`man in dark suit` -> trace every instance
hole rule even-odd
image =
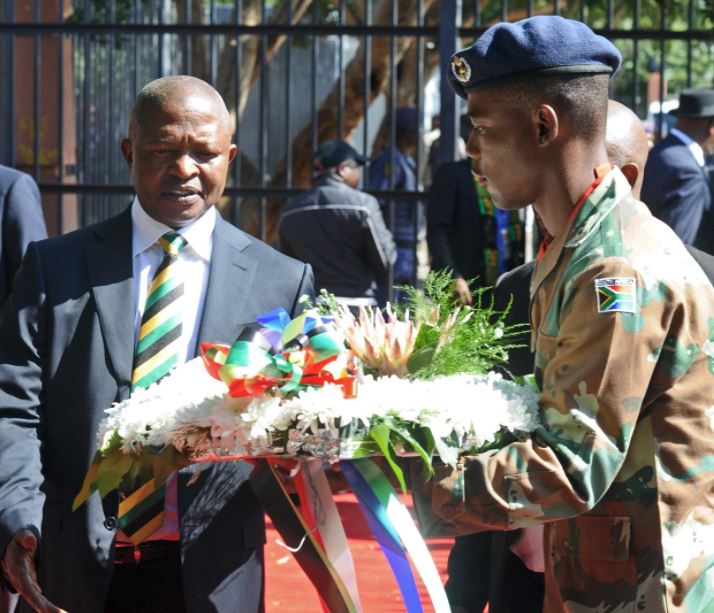
[[[36,183],[29,175],[0,164],[0,308],[4,304],[12,289],[14,277],[19,268],[23,256],[30,242],[41,240],[47,237],[47,233],[41,205],[40,196]]]
[[[47,238],[47,233],[38,188],[31,176],[0,164],[0,310],[4,304],[13,287],[14,278],[29,243]],[[17,597],[0,586],[0,613],[14,610]]]
[[[714,139],[714,89],[684,90],[680,95],[676,125],[665,138],[650,151],[644,171],[644,183],[642,189],[642,201],[646,203],[655,215],[670,225],[684,243],[707,249],[707,245],[703,243],[711,238],[697,236],[703,219],[709,214],[712,204],[712,198],[705,166],[705,152],[703,148]]]
[[[106,611],[256,612],[263,609],[262,547],[265,540],[262,511],[247,480],[251,467],[241,462],[215,464],[200,472],[185,468],[167,480],[163,521],[145,542],[135,548],[117,526],[118,496],[110,494],[102,501],[97,494],[75,512],[70,510],[97,445],[95,434],[105,408],[129,395],[140,354],[134,357],[136,337],[142,339],[148,280],[157,280],[169,254],[181,278],[182,291],[169,293],[181,299],[180,322],[169,344],[178,363],[192,357],[201,341],[229,342],[260,313],[281,306],[295,314],[302,294],[312,294],[311,268],[282,255],[223,221],[214,209],[224,189],[229,165],[236,153],[230,117],[220,96],[209,84],[191,77],[167,77],[148,84],[137,98],[122,151],[131,170],[136,196],[131,208],[113,219],[30,246],[0,325],[0,547],[3,573],[22,596],[20,610],[89,612]],[[166,242],[181,246],[170,254]]]

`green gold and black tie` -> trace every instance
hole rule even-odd
[[[159,380],[179,363],[182,328],[182,316],[181,303],[183,295],[183,286],[177,265],[179,254],[188,244],[178,232],[168,232],[157,240],[164,250],[164,257],[152,280],[148,291],[137,342],[130,389],[145,388]],[[131,541],[137,544],[145,540],[163,524],[165,485],[156,487],[152,478],[129,496],[120,502],[118,522],[120,527]]]

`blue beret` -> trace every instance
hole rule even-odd
[[[585,23],[556,16],[536,16],[512,23],[499,23],[487,29],[473,45],[454,54],[451,59],[448,77],[451,88],[462,98],[466,98],[468,92],[553,74],[616,74],[622,60],[620,52],[608,39],[594,33]]]

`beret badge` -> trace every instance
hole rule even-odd
[[[451,69],[457,81],[463,84],[468,82],[470,80],[472,72],[470,65],[463,57],[457,55],[453,57],[451,64]]]

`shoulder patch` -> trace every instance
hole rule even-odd
[[[607,278],[595,279],[595,290],[597,299],[598,313],[613,312],[623,312],[634,313],[636,310],[636,279],[631,277],[619,277],[615,278]]]

